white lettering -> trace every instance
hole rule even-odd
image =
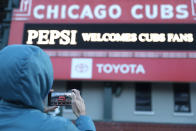
[[[79,14],[73,14],[73,10],[79,10],[80,6],[78,5],[71,5],[68,10],[68,14],[71,19],[78,19],[79,18]]]
[[[37,13],[41,10],[44,10],[45,8],[45,6],[43,5],[39,5],[35,7],[33,11],[34,17],[38,19],[43,19],[44,18],[44,14],[43,14],[39,13],[41,14]]]
[[[118,73],[119,67],[120,69],[120,64],[117,65],[113,64],[114,73]]]
[[[135,73],[136,64],[131,64],[129,65],[131,69],[131,72],[132,74]]]
[[[161,5],[161,18],[164,19],[169,19],[173,18],[174,14],[173,13],[173,6],[168,4],[169,5]]]
[[[49,30],[39,30],[38,33],[39,31],[39,35],[38,39],[37,44],[44,45],[49,43],[48,34],[49,36]]]
[[[168,37],[167,40],[169,42],[193,42],[194,40],[193,34],[191,33],[183,33],[185,34],[181,33],[177,34],[178,33],[168,33],[167,36]]]
[[[186,5],[178,5],[176,8],[177,13],[176,18],[179,19],[184,19],[188,18],[189,14],[187,8],[189,7]]]
[[[38,36],[38,31],[34,30],[30,30],[26,31],[28,32],[28,39],[26,43],[27,44],[33,44],[33,41],[32,40],[37,38]]]
[[[140,74],[139,73],[145,74],[146,73],[144,69],[143,65],[139,64],[137,67],[136,72],[136,74]]]
[[[66,17],[66,5],[62,5],[61,10],[61,19],[65,19]]]
[[[71,40],[70,45],[77,45],[76,38],[77,30],[71,30]]]
[[[81,13],[81,14],[80,18],[83,19],[86,17],[90,18],[88,19],[93,19],[93,15],[91,9],[89,5],[85,5]]]
[[[129,74],[127,73],[134,74],[145,74],[146,72],[142,64],[96,64],[96,65],[98,69],[98,73],[104,73],[109,74],[113,73],[117,74],[121,73],[122,74]]]
[[[137,34],[135,33],[121,33],[123,34],[117,33],[102,33],[104,34],[98,33],[82,33],[82,35],[83,41],[88,42],[92,41],[93,42],[136,42],[137,40]]]
[[[54,40],[59,38],[60,36],[60,32],[57,30],[50,30],[50,39],[49,44],[50,44],[54,45],[55,43],[55,41]]]
[[[110,64],[106,64],[105,66],[104,64],[103,71],[108,74],[112,72],[113,70],[112,66]]]
[[[59,40],[59,44],[62,45],[68,45],[70,42],[71,41],[69,35],[70,37],[70,30],[65,30],[61,31],[61,39]]]
[[[106,11],[105,10],[106,6],[104,5],[99,5],[95,7],[94,13],[96,18],[99,19],[104,19],[106,16]]]
[[[103,64],[99,64],[95,65],[98,67],[98,73],[102,73],[102,70]]]
[[[53,5],[48,5],[47,12],[47,19],[51,19],[53,14],[53,19],[58,19],[58,9],[59,11],[58,7],[60,6],[56,5],[55,5],[53,9],[52,6]]]
[[[158,15],[158,6],[157,5],[153,5],[153,8],[152,13],[151,15],[150,5],[146,5],[145,11],[146,9],[146,14],[147,18],[151,19],[155,19]]]
[[[127,74],[129,71],[129,66],[127,64],[123,64],[120,66],[120,70],[122,74]]]
[[[60,31],[56,30],[30,30],[26,31],[28,32],[28,37],[26,43],[27,44],[33,44],[35,42],[35,43],[41,45],[39,44],[45,45],[49,44],[52,45],[56,44],[63,45],[77,45],[76,36],[78,31],[76,30],[64,30]],[[34,39],[34,42],[33,41]]]
[[[121,16],[122,10],[121,12],[121,7],[118,5],[113,5],[109,7],[109,16],[113,19],[117,19]],[[117,11],[116,12],[116,13],[113,12]]]
[[[47,7],[44,5],[37,5],[33,10],[33,14],[36,19],[45,19],[43,18],[50,19],[67,19],[65,18],[74,19],[104,19],[108,18],[113,19],[118,19],[120,18],[122,14],[122,8],[120,5],[116,4],[108,5],[104,4],[100,4],[92,6],[87,4],[83,5],[73,4],[69,5],[47,5]],[[131,8],[130,12],[132,17],[139,20],[142,19],[148,19],[152,20],[157,19],[160,17],[162,19],[170,19],[174,18],[179,19],[185,19],[189,17],[188,5],[184,4],[173,5],[171,4],[143,4],[145,5],[140,4],[136,4],[131,7]]]
[[[138,37],[139,41],[142,42],[165,42],[166,38],[165,39],[165,34],[163,33],[140,33]]]
[[[134,5],[131,10],[131,12],[132,16],[136,19],[142,19],[143,17],[143,15],[141,14],[137,14],[137,10],[142,10],[143,8],[143,6],[141,5]]]

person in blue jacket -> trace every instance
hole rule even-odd
[[[43,50],[36,46],[28,45],[11,45],[6,47],[0,51],[0,131],[96,131],[93,121],[85,114],[85,107],[83,99],[82,99],[78,90],[73,90],[72,97],[72,107],[73,111],[77,117],[76,125],[69,120],[65,118],[61,117],[55,117],[44,113],[44,106],[43,101],[48,94],[52,86],[53,82],[53,71],[51,62],[49,57]]]

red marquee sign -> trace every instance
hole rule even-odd
[[[163,59],[147,58],[149,59],[143,58],[123,58],[125,59],[119,58],[62,58],[64,57],[59,58],[51,57],[54,64],[54,70],[56,71],[54,75],[55,79],[65,80],[63,79],[72,80],[76,80],[80,79],[85,80],[100,80],[123,81],[154,81],[161,82],[159,81],[170,82],[191,82],[196,81],[196,69],[195,71],[196,59]]]
[[[196,19],[196,1],[194,0],[151,0],[108,0],[101,1],[99,0],[84,0],[80,1],[76,0],[33,0],[21,0],[20,9],[15,10],[13,16],[13,20],[20,21],[29,21],[33,22],[37,21],[42,22],[54,22],[71,23],[75,22],[79,23],[83,22],[83,23],[87,22],[98,23],[195,23]]]
[[[25,34],[24,30],[25,24],[97,24],[95,23],[104,24],[104,23],[111,24],[187,24],[196,24],[196,0],[101,0],[42,0],[21,0],[20,8],[14,10],[12,20],[9,39],[9,45],[17,43],[18,44],[22,44],[24,39]],[[187,51],[183,50],[178,51],[170,50],[132,50],[118,50],[118,48],[114,50],[108,50],[100,49],[102,50],[90,49],[55,49],[52,48],[44,50],[51,56],[54,68],[54,78],[57,80],[92,80],[139,81],[157,81],[196,82],[196,51],[191,50]],[[183,36],[191,32],[185,32],[183,35],[180,31],[176,36],[175,32],[169,32],[174,34],[176,40],[181,41],[178,36]],[[193,47],[196,40],[192,40]],[[40,33],[42,36],[42,42],[45,36]],[[186,37],[183,41],[188,41]],[[54,37],[57,36],[53,32]]]

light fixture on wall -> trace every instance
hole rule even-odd
[[[117,97],[119,97],[121,95],[123,88],[122,83],[118,82],[119,83],[114,83],[113,88],[113,94]]]

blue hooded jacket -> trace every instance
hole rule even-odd
[[[76,126],[69,120],[62,117],[54,117],[43,113],[44,108],[43,101],[47,95],[52,86],[53,82],[53,71],[51,62],[49,56],[43,51],[39,47],[27,45],[13,45],[6,47],[0,51],[0,131],[86,131],[84,130],[92,131],[96,130],[94,125],[92,121],[89,117],[85,116],[80,116],[76,121]]]

